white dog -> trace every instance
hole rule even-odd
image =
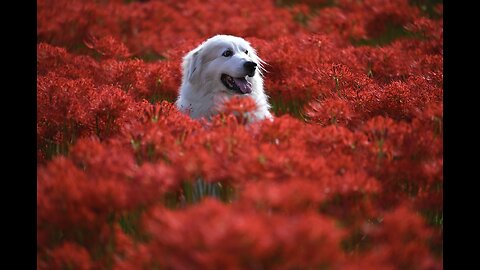
[[[256,102],[257,108],[250,117],[252,121],[273,118],[269,111],[270,107],[263,89],[262,66],[263,61],[257,56],[255,51],[245,39],[228,35],[217,35],[209,39],[187,54],[183,59],[182,70],[183,76],[178,98],[175,105],[182,111],[189,114],[193,119],[202,117],[209,118],[220,111],[222,104],[230,98],[236,96],[250,96]]]

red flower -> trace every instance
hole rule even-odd
[[[145,225],[152,237],[150,252],[155,253],[154,259],[159,265],[169,268],[203,268],[207,267],[236,269],[247,268],[255,265],[268,268],[289,269],[293,267],[304,267],[335,266],[341,258],[338,248],[340,238],[343,234],[341,230],[337,229],[331,221],[315,214],[309,213],[287,217],[239,211],[221,204],[215,200],[207,199],[198,205],[182,211],[171,211],[161,208],[153,209],[145,219]],[[192,220],[203,220],[199,223],[191,223]],[[297,245],[301,242],[302,246]]]
[[[239,123],[246,123],[253,120],[254,116],[253,114],[256,109],[256,105],[255,101],[251,98],[232,98],[222,105],[220,109],[221,112],[227,115],[232,114],[238,119]]]
[[[438,264],[430,254],[428,246],[428,241],[432,236],[431,230],[426,227],[422,218],[405,207],[400,207],[385,215],[380,228],[375,229],[372,233],[373,238],[378,240],[378,245],[373,248],[372,255],[379,259],[378,263],[390,265],[397,268],[409,268],[434,269],[438,267]]]
[[[58,270],[71,268],[72,269],[82,269],[87,270],[91,269],[94,265],[88,252],[86,249],[73,243],[64,242],[61,246],[57,247],[49,253],[50,259],[45,263],[39,265],[41,269],[53,269]]]
[[[37,158],[37,261],[39,269],[192,269],[264,269],[441,269],[443,239],[443,34],[442,5],[427,5],[427,10],[438,12],[429,18],[407,0],[325,1],[262,1],[246,0],[233,3],[210,0],[160,1],[39,1],[37,16]],[[193,46],[218,33],[242,36],[249,40],[265,61],[264,85],[276,117],[273,121],[248,122],[256,108],[250,97],[234,98],[221,107],[222,112],[209,121],[195,120],[177,110],[174,104],[181,81],[181,59]],[[391,39],[391,34],[399,30],[401,34]]]
[[[84,42],[87,47],[94,50],[104,57],[109,58],[115,58],[120,59],[129,57],[131,54],[128,49],[124,44],[120,42],[112,36],[109,35],[100,37],[100,38],[90,35]]]
[[[332,124],[335,125],[347,125],[352,118],[352,113],[348,104],[344,100],[337,98],[333,98],[320,101],[316,101],[309,103],[306,111],[306,115],[312,122],[321,124],[323,126]]]

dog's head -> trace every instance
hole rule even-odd
[[[262,65],[263,61],[258,57],[255,51],[246,40],[238,37],[227,35],[218,35],[209,39],[186,55],[183,62],[183,81],[189,83],[194,86],[201,85],[205,87],[195,87],[198,89],[203,89],[214,92],[223,92],[232,95],[247,95],[252,93],[252,91],[258,91],[255,85],[262,83]]]

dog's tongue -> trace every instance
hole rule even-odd
[[[249,82],[244,78],[234,78],[236,84],[239,88],[242,93],[247,94],[252,92],[252,86],[250,82]]]

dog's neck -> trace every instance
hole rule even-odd
[[[203,85],[196,85],[186,82],[181,88],[179,97],[176,103],[178,108],[182,111],[189,114],[191,118],[209,117],[215,113],[216,104],[215,97],[219,94],[210,90],[213,85],[207,82]]]

